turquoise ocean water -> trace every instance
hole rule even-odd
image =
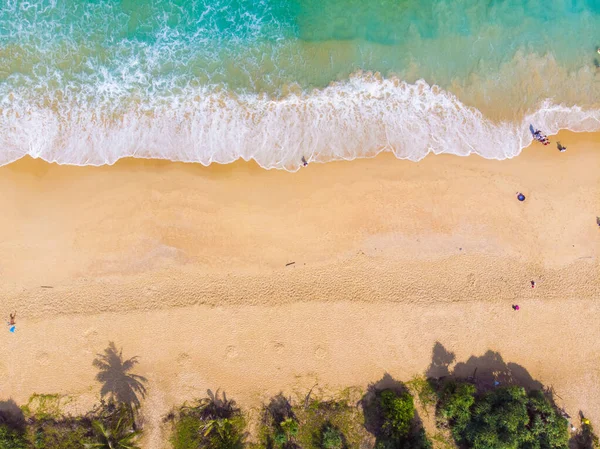
[[[599,0],[118,0],[0,0],[0,165],[28,155],[66,164],[105,164],[130,156],[210,163],[253,159],[266,168],[298,169],[302,155],[311,162],[371,156],[381,150],[393,151],[398,157],[417,160],[429,153],[477,154],[498,159],[516,156],[531,140],[530,124],[552,134],[563,128],[579,131],[600,129],[600,12]]]

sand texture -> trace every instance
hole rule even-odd
[[[138,372],[150,380],[143,410],[147,431],[144,446],[159,449],[165,444],[161,419],[172,406],[219,387],[250,410],[278,391],[299,395],[316,383],[329,392],[351,385],[366,386],[387,372],[403,381],[429,369],[436,340],[456,356],[450,367],[477,356],[461,370],[495,368],[509,362],[515,378],[552,386],[571,416],[582,410],[593,420],[600,421],[600,269],[600,230],[595,220],[600,214],[600,141],[598,135],[561,133],[558,139],[569,148],[566,153],[537,144],[515,159],[495,162],[475,157],[430,156],[418,163],[397,160],[387,154],[368,160],[311,165],[295,174],[262,170],[249,163],[210,167],[154,161],[124,160],[111,167],[64,167],[26,159],[0,169],[0,291],[2,315],[17,310],[17,333],[0,332],[0,399],[10,397],[22,404],[33,392],[71,394],[81,411],[97,400],[99,390],[91,360],[113,340],[128,356],[139,356]],[[517,190],[528,196],[523,204],[516,200]],[[442,375],[445,367],[434,366],[431,375]]]

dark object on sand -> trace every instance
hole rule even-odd
[[[302,156],[301,161],[303,165],[303,166],[307,166],[308,164],[308,163],[304,156]]]
[[[539,130],[534,129],[532,125],[530,125],[530,132],[531,132],[534,139],[541,143],[547,146],[550,142],[547,136],[544,134]]]
[[[519,305],[512,305],[513,310],[518,311],[520,309]]]
[[[289,262],[291,263],[287,263],[286,266],[286,267],[292,265],[296,263],[294,262]]]
[[[557,142],[557,147],[559,151],[559,152],[563,152],[567,150],[567,147],[563,146],[560,142]]]
[[[517,199],[522,202],[526,199],[525,195],[521,194],[523,193],[518,193],[517,195]]]
[[[600,227],[600,217],[596,217],[596,222],[599,227]]]

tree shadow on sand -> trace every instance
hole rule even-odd
[[[432,352],[432,361],[426,373],[427,377],[431,379],[440,379],[446,377],[450,377],[471,382],[476,386],[478,391],[485,391],[497,386],[517,385],[529,390],[543,390],[543,385],[532,377],[524,367],[515,363],[505,363],[500,353],[489,350],[481,356],[472,356],[465,362],[457,363],[450,369],[455,360],[455,354],[449,351],[440,343],[435,342]]]
[[[130,373],[138,361],[136,356],[124,361],[122,354],[122,349],[118,350],[114,342],[110,342],[109,345],[102,354],[97,354],[97,358],[93,362],[93,366],[99,369],[95,379],[102,383],[101,392],[101,398],[107,398],[112,401],[125,404],[132,408],[138,408],[140,405],[140,398],[144,398],[146,394],[146,388],[144,384],[148,381],[142,376]]]
[[[450,371],[449,367],[455,362],[455,354],[447,350],[440,342],[436,342],[432,350],[432,360],[426,372],[426,378],[432,378],[439,379],[450,375]]]
[[[20,431],[20,432],[24,430],[26,424],[23,412],[20,407],[16,404],[14,400],[10,399],[5,401],[0,401],[0,425],[5,425],[10,428],[14,430]]]

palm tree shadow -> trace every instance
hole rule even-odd
[[[133,367],[138,363],[137,356],[124,360],[122,354],[122,349],[118,350],[114,342],[109,342],[109,344],[102,354],[97,354],[97,358],[93,362],[93,366],[98,368],[99,372],[96,376],[96,380],[102,383],[101,392],[101,399],[107,398],[112,401],[125,404],[132,408],[138,408],[140,405],[140,397],[145,399],[147,379],[142,376],[130,373]]]

